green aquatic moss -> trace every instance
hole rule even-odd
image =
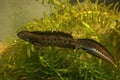
[[[114,57],[118,66],[118,69],[113,66],[101,60],[87,54],[84,51],[80,50],[79,51],[68,49],[53,47],[39,47],[39,48],[27,42],[21,40],[17,40],[10,46],[8,48],[1,57],[0,62],[1,69],[0,70],[0,80],[119,80],[120,78],[120,69],[119,52],[120,46],[118,45],[120,41],[119,36],[120,38],[120,13],[117,8],[118,3],[117,2],[114,6],[112,10],[111,7],[114,4],[110,4],[109,6],[107,6],[103,3],[102,3],[98,5],[97,0],[95,4],[92,3],[87,0],[83,3],[76,1],[78,2],[74,5],[70,4],[67,0],[63,1],[57,0],[47,0],[48,2],[52,7],[51,7],[53,12],[48,16],[44,14],[44,18],[40,19],[36,19],[32,22],[29,22],[25,24],[21,30],[27,30],[32,31],[36,30],[43,31],[61,31],[66,32],[72,34],[74,38],[90,38],[98,41],[106,47],[111,53]],[[44,0],[42,1],[43,5],[44,5]]]

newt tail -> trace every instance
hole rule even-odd
[[[91,39],[73,39],[73,38],[70,34],[62,32],[55,32],[57,31],[49,32],[51,31],[46,32],[34,31],[33,32],[27,31],[21,31],[17,33],[17,36],[22,39],[31,43],[37,46],[43,46],[48,47],[46,46],[59,47],[65,48],[76,49],[82,49],[89,53],[90,54],[99,58],[103,59],[103,60],[112,64],[116,66],[116,65],[113,58],[110,54],[109,52],[104,46],[97,42]]]

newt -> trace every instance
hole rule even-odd
[[[110,54],[108,50],[101,44],[94,40],[90,39],[74,39],[72,35],[71,34],[58,31],[59,32],[53,31],[54,32],[48,31],[44,32],[38,31],[31,31],[33,32],[27,31],[21,31],[17,33],[17,36],[22,39],[31,43],[37,46],[41,46],[48,47],[46,46],[59,47],[65,48],[76,49],[82,49],[89,53],[90,54],[99,58],[103,59],[103,60],[112,64],[115,66],[116,66],[116,65],[113,58]]]

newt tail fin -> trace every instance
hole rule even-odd
[[[78,40],[80,44],[80,46],[81,48],[86,51],[90,54],[99,58],[103,59],[103,60],[112,64],[115,66],[116,66],[116,65],[113,58],[110,54],[109,52],[104,46],[97,42],[93,40],[89,39],[80,39]]]

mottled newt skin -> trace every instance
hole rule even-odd
[[[37,46],[43,46],[48,47],[46,46],[60,47],[65,48],[78,49],[82,49],[84,50],[90,54],[100,58],[114,65],[115,65],[115,63],[113,59],[106,48],[104,46],[97,42],[91,39],[73,39],[73,38],[70,34],[62,32],[58,32],[52,31],[54,32],[48,32],[50,31],[46,32],[34,31],[33,32],[27,31],[21,31],[17,33],[17,36],[22,39],[31,43]]]
[[[68,48],[75,49],[76,42],[70,34],[61,32],[54,32],[56,31],[52,32],[44,32],[36,31],[32,32],[26,31],[22,31],[17,34],[19,38],[20,37],[22,39],[31,43],[38,46],[46,46],[44,47],[48,46],[52,46],[59,47]]]

